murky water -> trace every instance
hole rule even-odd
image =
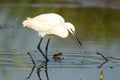
[[[48,52],[48,56],[50,60],[48,63],[48,71],[49,79],[52,80],[99,80],[99,76],[101,71],[104,70],[104,80],[119,80],[120,76],[119,77],[120,71],[120,35],[119,37],[120,31],[120,11],[118,7],[114,9],[110,7],[105,8],[89,7],[84,7],[76,5],[69,5],[63,6],[63,4],[55,4],[51,6],[46,4],[31,4],[27,5],[23,4],[19,5],[20,4],[1,4],[0,11],[0,80],[26,80],[26,79],[31,71],[33,65],[31,60],[27,53],[27,52],[31,52],[32,55],[37,65],[37,67],[43,63],[44,59],[37,49],[37,45],[39,41],[40,38],[36,32],[32,30],[25,28],[22,27],[22,21],[26,19],[26,17],[33,17],[40,14],[44,13],[48,13],[52,12],[60,14],[64,17],[66,21],[69,21],[73,23],[76,27],[76,31],[81,40],[83,44],[83,47],[80,47],[71,34],[70,34],[68,38],[64,39],[58,38],[60,37],[53,36],[49,46]],[[59,51],[63,53],[62,57],[63,59],[59,62],[52,59],[53,54],[59,53]],[[102,56],[101,56],[95,53],[99,52],[109,59],[110,60],[101,67],[103,68],[97,68],[105,61]],[[36,68],[30,79],[27,80],[39,80],[39,79],[36,72]],[[42,44],[42,49],[44,49],[47,40],[47,36],[46,36]],[[45,73],[43,72],[41,73],[43,80],[45,80]]]

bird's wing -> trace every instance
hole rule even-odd
[[[56,27],[50,30],[48,34],[51,34],[56,35],[62,38],[66,38],[68,36],[68,32],[67,29],[63,28],[65,27],[59,26],[57,27]]]
[[[59,15],[51,13],[52,14],[45,14],[37,16],[33,18],[32,19],[32,25],[37,26],[35,27],[39,27],[39,31],[46,31],[47,32],[56,27],[64,23],[65,22],[63,18]]]
[[[51,21],[55,23],[56,22],[57,23],[61,22],[65,22],[63,17],[57,14],[53,13],[48,13],[50,14],[45,14],[39,15],[35,17],[34,18],[34,19],[47,22],[48,20],[48,22]],[[53,24],[53,23],[52,22],[52,24]]]
[[[37,31],[42,34],[42,33],[47,34],[53,34],[57,35],[61,37],[65,37],[63,33],[66,33],[67,30],[65,29],[63,25],[65,22],[63,18],[59,15],[57,14],[51,13],[49,14],[44,14],[37,16],[33,18],[28,18],[27,20],[23,21],[23,25],[27,27],[36,31]]]

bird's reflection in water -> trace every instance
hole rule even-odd
[[[49,80],[48,71],[47,72],[48,68],[48,61],[47,60],[42,62],[41,63],[40,65],[36,66],[36,64],[33,58],[32,59],[32,55],[28,52],[29,57],[30,57],[33,64],[33,66],[31,72],[30,72],[28,77],[26,78],[29,79],[30,78],[35,68],[37,69],[37,72],[36,73],[39,79],[39,80],[43,80],[41,74],[42,71],[43,73],[43,70],[46,76],[46,80]],[[105,60],[100,66],[99,64],[98,68],[102,68],[104,64],[108,62],[110,60],[102,54],[98,52],[95,54],[101,55],[99,56],[103,56],[101,57]],[[53,55],[53,59],[56,61],[60,61],[64,58],[61,58],[62,54],[63,53],[58,53]],[[99,76],[99,80],[103,80],[103,70],[102,70]]]
[[[37,72],[36,72],[38,76],[39,80],[42,80],[41,73],[40,75],[41,71],[44,71],[46,76],[46,79],[49,80],[48,72],[47,69],[48,69],[47,66],[48,61],[41,62],[43,63],[41,64],[37,67],[35,62],[33,58],[32,59],[32,55],[28,52],[29,57],[30,57],[32,62],[34,66],[33,66],[31,71],[28,77],[26,78],[29,79],[30,78],[35,68],[37,68]]]

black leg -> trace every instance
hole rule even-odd
[[[47,65],[48,61],[46,61],[45,64],[45,72],[47,80],[49,80],[48,72],[47,69],[48,71]]]
[[[44,57],[46,60],[47,61],[49,61],[47,57],[43,52],[44,51],[42,51],[40,46],[43,39],[43,36],[40,40],[40,41],[37,47],[38,49]]]
[[[40,71],[41,68],[37,68],[37,73],[39,80],[42,80],[40,73],[41,69]]]
[[[48,47],[51,37],[49,36],[46,46],[45,50],[46,56],[47,58]]]

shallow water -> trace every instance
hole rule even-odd
[[[1,4],[0,13],[0,80],[26,80],[26,78],[29,74],[33,66],[33,65],[27,53],[27,51],[31,53],[37,65],[37,67],[43,63],[44,59],[37,49],[37,47],[36,47],[38,43],[40,38],[36,32],[32,30],[25,28],[22,27],[22,21],[26,19],[26,17],[33,17],[39,14],[53,12],[61,14],[65,19],[67,21],[69,21],[73,23],[76,27],[76,32],[82,41],[83,47],[79,46],[78,44],[71,34],[70,34],[68,38],[64,39],[54,36],[51,39],[48,51],[48,56],[50,61],[48,63],[48,71],[49,79],[52,80],[74,80],[72,79],[79,80],[99,80],[99,76],[101,71],[104,70],[104,79],[107,80],[119,80],[120,68],[120,44],[119,39],[120,41],[119,33],[120,35],[120,30],[119,26],[120,26],[119,20],[120,22],[120,11],[118,7],[114,9],[109,7],[95,7],[75,6],[76,5],[68,6],[64,6],[61,4],[53,4],[57,6],[51,6],[43,4],[42,6],[37,4],[29,4],[25,6],[25,4],[18,5],[14,4]],[[60,52],[64,53],[62,55],[63,60],[59,61],[55,61],[52,59],[52,55]],[[99,55],[95,53],[99,52],[105,56],[110,60],[101,67],[103,68],[98,68],[105,60]],[[36,68],[29,80],[39,80],[39,79],[36,73]],[[46,36],[42,44],[42,48],[44,49],[47,40]],[[45,72],[41,72],[43,80],[45,80]]]

